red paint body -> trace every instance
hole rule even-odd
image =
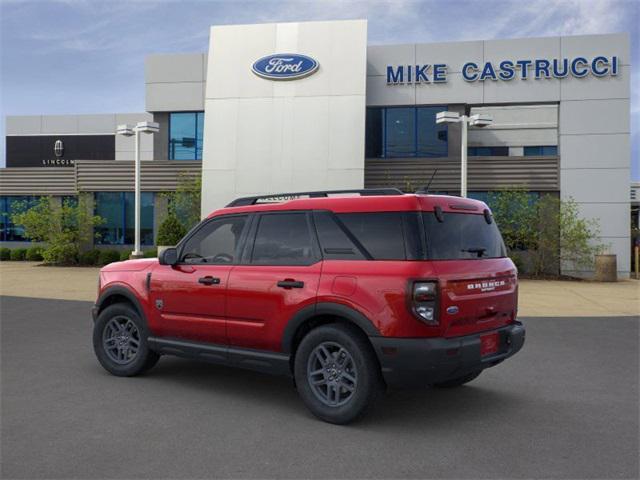
[[[100,294],[115,286],[122,286],[135,295],[146,318],[150,331],[154,336],[179,338],[277,352],[282,350],[283,332],[294,315],[305,307],[323,302],[345,305],[359,312],[373,324],[382,336],[406,338],[435,337],[455,337],[493,330],[516,321],[517,309],[517,270],[509,258],[423,261],[322,260],[310,266],[207,265],[160,265],[156,259],[135,260],[108,265],[100,271]],[[393,196],[316,198],[222,209],[211,214],[209,218],[227,214],[248,213],[265,211],[330,210],[336,213],[433,211],[437,205],[445,212],[460,212],[482,215],[487,206],[479,201],[445,196],[401,195]],[[408,306],[411,281],[430,280],[438,282],[439,325],[431,327],[416,317]],[[275,285],[280,280],[304,281],[304,288],[283,289]],[[204,276],[218,277],[221,283],[213,287],[199,284],[197,279]],[[446,312],[452,306],[458,309],[456,313]],[[157,308],[156,301],[162,301],[162,308]],[[147,274],[152,278],[147,286]]]

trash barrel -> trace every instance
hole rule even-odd
[[[615,254],[602,254],[595,256],[595,280],[602,282],[613,282],[617,281],[617,259]]]

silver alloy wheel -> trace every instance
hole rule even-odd
[[[307,364],[307,378],[310,387],[315,396],[325,405],[332,407],[337,407],[346,404],[353,396],[356,390],[358,375],[355,363],[350,353],[342,346],[335,342],[324,342],[314,348],[309,357]]]
[[[102,344],[105,352],[110,360],[119,365],[125,365],[134,361],[137,355],[140,345],[140,334],[138,329],[132,320],[125,316],[119,315],[110,319],[105,326],[102,337]]]

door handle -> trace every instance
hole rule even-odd
[[[291,279],[286,279],[277,282],[277,286],[281,288],[289,289],[294,288],[303,288],[304,286],[304,282]]]
[[[215,285],[220,284],[220,278],[218,278],[210,276],[206,276],[198,279],[198,283],[206,285]]]

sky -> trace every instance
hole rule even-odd
[[[448,41],[627,32],[631,36],[632,92],[631,120],[632,142],[632,178],[640,181],[640,32],[640,0],[512,0],[348,1],[330,0],[248,1],[76,0],[36,1],[0,0],[0,129],[4,137],[4,117],[10,115],[139,112],[144,111],[144,57],[151,53],[203,52],[207,50],[210,25],[338,19],[368,19],[368,44],[421,43]],[[5,161],[4,142],[0,143],[0,167]]]

